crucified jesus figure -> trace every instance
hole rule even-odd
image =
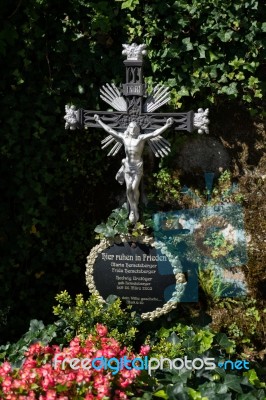
[[[173,118],[168,118],[164,126],[150,133],[144,134],[140,134],[140,128],[136,121],[130,122],[125,132],[119,133],[104,123],[103,123],[98,114],[94,114],[95,121],[99,123],[106,132],[114,137],[118,142],[123,144],[124,146],[126,156],[122,161],[122,165],[116,175],[116,180],[121,184],[126,183],[126,191],[129,209],[129,221],[132,223],[136,223],[139,219],[138,205],[140,193],[139,192],[139,186],[143,173],[143,160],[142,156],[144,147],[146,140],[154,138],[162,133],[174,123]]]

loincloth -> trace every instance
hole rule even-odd
[[[138,162],[133,164],[134,163],[129,164],[125,159],[122,160],[122,165],[118,171],[115,178],[121,184],[123,184],[125,180],[125,174],[133,175],[142,176],[143,172],[143,161]]]

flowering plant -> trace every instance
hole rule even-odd
[[[8,400],[20,400],[25,399],[32,400],[36,399],[43,400],[58,400],[81,399],[89,400],[98,399],[102,399],[127,400],[132,393],[133,387],[135,394],[144,384],[140,378],[141,371],[135,368],[129,369],[122,367],[116,374],[112,374],[111,371],[102,367],[96,369],[88,368],[77,368],[73,369],[68,363],[61,363],[65,359],[93,359],[103,357],[120,359],[125,356],[129,360],[133,360],[138,357],[126,348],[121,346],[115,339],[105,336],[109,333],[105,325],[96,324],[96,335],[90,335],[83,341],[77,336],[70,342],[69,346],[61,349],[58,345],[44,345],[37,343],[31,345],[25,354],[26,358],[20,369],[13,369],[11,364],[6,360],[0,367],[0,398]],[[140,356],[147,355],[149,351],[149,346],[143,346],[140,350]],[[57,362],[53,362],[56,358]]]

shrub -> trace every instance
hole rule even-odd
[[[92,369],[90,364],[82,368],[82,360],[86,358],[91,360],[103,357],[108,359],[113,358],[120,359],[126,356],[128,360],[134,360],[136,355],[128,351],[126,347],[122,347],[115,339],[106,337],[108,331],[105,326],[98,324],[95,326],[96,335],[89,335],[83,342],[77,336],[70,342],[69,346],[61,349],[59,346],[45,346],[39,343],[31,345],[25,354],[26,358],[21,368],[12,370],[10,362],[4,362],[0,367],[0,392],[1,398],[10,400],[17,399],[29,399],[52,400],[83,399],[87,400],[102,399],[126,400],[132,391],[140,391],[141,381],[137,382],[140,375],[141,371],[133,368],[130,370],[125,367],[119,369],[120,365],[114,362],[110,364],[109,369],[100,368],[98,363],[96,369]],[[70,359],[78,359],[81,363],[79,368],[74,368],[69,364],[62,361],[67,358]],[[145,350],[140,352],[145,354]]]

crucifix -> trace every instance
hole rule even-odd
[[[76,110],[75,106],[66,106],[65,129],[72,129],[92,127],[97,128],[103,128],[109,135],[102,140],[103,148],[113,145],[107,156],[115,156],[123,145],[126,157],[122,161],[122,165],[116,175],[117,181],[121,184],[126,183],[129,217],[130,223],[136,223],[139,219],[138,205],[139,201],[139,186],[143,173],[143,163],[142,154],[146,141],[156,157],[163,157],[170,152],[170,143],[160,135],[171,126],[174,131],[183,130],[190,132],[197,129],[199,133],[208,133],[208,109],[204,110],[200,108],[196,114],[192,111],[171,113],[153,113],[159,108],[170,100],[170,89],[161,85],[156,85],[150,94],[146,95],[146,86],[143,79],[143,57],[146,53],[145,45],[129,44],[124,44],[122,53],[128,57],[124,62],[126,69],[126,83],[122,85],[122,89],[118,89],[114,84],[107,84],[100,89],[101,99],[117,111],[95,111],[80,109]]]

